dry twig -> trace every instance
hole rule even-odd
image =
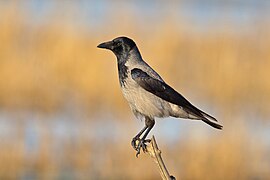
[[[154,136],[152,136],[151,141],[146,147],[146,153],[150,155],[154,160],[157,164],[159,168],[160,174],[163,180],[175,180],[175,177],[169,174],[169,173],[161,156],[161,151],[159,150]]]

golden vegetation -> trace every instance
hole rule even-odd
[[[118,87],[115,57],[110,53],[99,50],[95,47],[100,41],[109,40],[99,35],[81,34],[69,30],[67,25],[50,24],[41,28],[31,28],[22,22],[17,20],[17,16],[0,22],[1,53],[0,70],[0,106],[15,108],[32,108],[42,110],[54,110],[62,106],[73,96],[95,112],[95,107],[104,106],[117,107],[111,105],[122,104],[122,100]],[[151,37],[134,37],[146,60],[152,65],[177,89],[182,89],[184,94],[188,94],[191,89],[195,89],[195,93],[188,96],[199,96],[223,106],[254,106],[262,113],[269,113],[268,102],[263,100],[269,98],[270,82],[268,78],[268,68],[270,64],[270,53],[268,49],[270,44],[268,28],[255,29],[253,33],[243,34],[224,32],[214,34],[198,35],[172,30],[174,25],[167,26]],[[110,77],[111,81],[108,81],[106,76]],[[115,37],[111,34],[110,38]]]
[[[110,53],[97,49],[96,45],[101,42],[116,37],[113,33],[105,35],[101,33],[82,33],[72,30],[68,24],[53,21],[43,26],[33,27],[29,26],[24,19],[13,11],[9,9],[1,12],[0,35],[0,107],[14,115],[16,129],[12,134],[12,139],[3,139],[0,145],[0,179],[13,179],[30,175],[40,179],[64,178],[69,175],[75,179],[105,179],[141,179],[143,174],[144,179],[158,178],[158,172],[151,170],[157,167],[149,160],[141,160],[148,157],[143,155],[137,160],[132,149],[128,146],[129,138],[125,136],[123,143],[118,143],[106,141],[101,143],[97,140],[89,140],[86,134],[82,133],[75,139],[61,144],[60,150],[55,150],[53,143],[57,143],[49,132],[50,128],[48,123],[41,123],[41,128],[38,149],[36,155],[28,157],[27,148],[24,137],[26,127],[25,120],[16,113],[22,110],[52,114],[60,111],[68,106],[75,109],[83,109],[87,117],[96,117],[104,112],[114,112],[117,117],[121,114],[131,114],[121,95],[118,84],[115,57]],[[174,87],[178,89],[192,101],[203,102],[209,102],[224,126],[224,131],[220,133],[211,132],[213,136],[198,140],[189,133],[184,142],[176,142],[174,147],[161,147],[172,174],[185,179],[265,179],[270,177],[269,171],[270,167],[269,158],[269,150],[262,136],[256,137],[258,129],[248,130],[252,124],[270,123],[260,121],[269,118],[270,80],[270,50],[270,25],[262,23],[253,28],[251,32],[239,33],[230,32],[221,28],[213,32],[207,32],[203,34],[190,33],[180,29],[173,23],[163,23],[157,31],[149,36],[141,36],[137,34],[140,30],[125,24],[126,33],[135,39],[145,59]],[[91,126],[91,122],[87,122],[85,126]]]

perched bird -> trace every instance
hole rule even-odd
[[[131,109],[137,118],[144,119],[145,121],[145,127],[133,138],[131,143],[133,147],[137,152],[136,157],[140,154],[141,147],[144,151],[146,147],[145,143],[149,141],[145,139],[155,123],[155,117],[163,118],[171,116],[173,117],[200,120],[217,129],[222,129],[222,125],[218,124],[216,119],[193,105],[179,93],[167,84],[160,76],[157,72],[156,72],[143,60],[138,48],[133,40],[127,37],[117,37],[111,41],[105,42],[98,45],[97,47],[111,50],[117,57],[119,79],[123,95],[128,102]]]

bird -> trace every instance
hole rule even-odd
[[[144,61],[140,52],[135,42],[130,37],[121,36],[109,41],[101,43],[97,47],[109,50],[113,52],[117,59],[118,75],[121,89],[124,97],[127,101],[132,111],[138,120],[139,119],[144,120],[145,125],[141,131],[132,139],[131,144],[137,153],[136,154],[137,158],[140,153],[141,149],[145,152],[146,148],[146,143],[151,141],[147,137],[147,136],[155,124],[155,118],[161,118],[170,117],[200,120],[217,129],[221,129],[224,127],[218,123],[216,118],[204,112],[192,104],[183,96],[166,83],[157,72]]]

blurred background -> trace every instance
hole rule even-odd
[[[270,8],[270,0],[195,0],[167,1],[120,1],[98,0],[62,1],[26,0],[24,1],[0,1],[0,179],[159,179],[159,172],[156,166],[148,156],[143,154],[137,159],[130,143],[133,136],[144,126],[144,122],[135,119],[120,91],[115,57],[113,53],[95,48],[100,43],[124,35],[135,40],[144,58],[169,84],[180,92],[195,105],[217,118],[224,126],[224,130],[218,131],[199,121],[180,120],[175,118],[157,119],[156,125],[149,135],[155,135],[170,173],[181,179],[270,179]]]

